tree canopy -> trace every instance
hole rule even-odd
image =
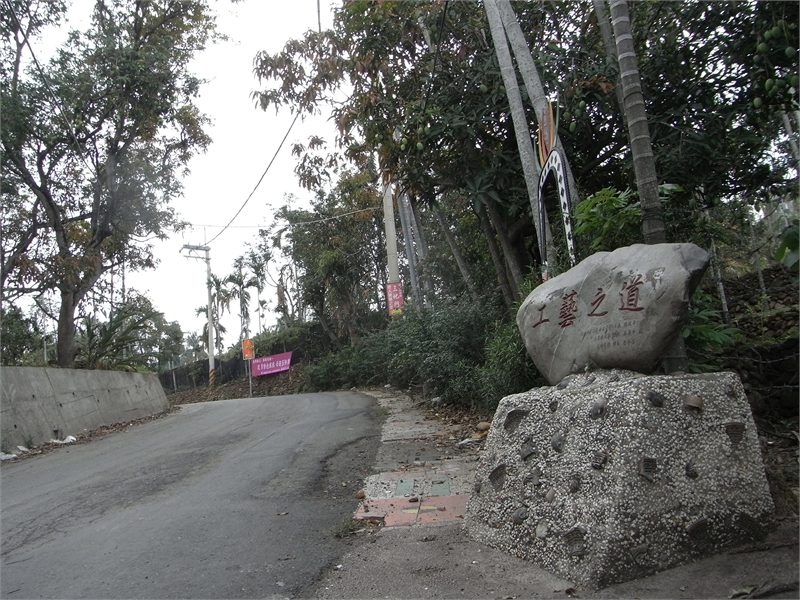
[[[339,128],[338,153],[327,150],[319,137],[297,147],[299,180],[311,190],[327,184],[347,160],[360,167],[377,162],[382,176],[392,178],[428,211],[443,198],[463,197],[476,215],[475,225],[489,221],[487,249],[497,242],[504,264],[495,261],[496,277],[517,284],[536,261],[533,227],[506,95],[482,3],[373,1],[343,1],[330,31],[309,32],[301,39],[289,41],[281,52],[256,56],[255,71],[263,87],[253,96],[264,109],[287,106],[301,114],[330,109]],[[795,3],[745,2],[651,2],[630,4],[634,49],[639,67],[659,185],[670,190],[667,231],[680,236],[669,241],[693,238],[695,230],[709,232],[703,211],[721,203],[771,203],[796,185],[797,170],[789,145],[797,134],[786,130],[783,117],[798,108],[797,61],[793,43],[798,33],[798,7]],[[603,40],[598,14],[591,4],[516,2],[513,6],[534,58],[547,94],[556,107],[559,136],[573,168],[582,199],[605,189],[635,189],[632,162],[619,93],[619,65]],[[530,98],[525,98],[530,124],[537,123]],[[592,248],[585,242],[579,250],[584,257]]]
[[[67,40],[48,61],[35,55],[30,42],[46,25],[59,23],[64,10],[63,2],[2,2],[2,45],[0,71],[9,84],[2,87],[3,204],[2,281],[3,299],[54,294],[59,298],[58,331],[58,365],[72,367],[76,354],[76,311],[105,272],[120,266],[130,270],[152,268],[155,264],[149,240],[164,237],[179,224],[169,202],[182,192],[180,179],[191,156],[211,142],[203,130],[207,120],[193,103],[201,83],[189,70],[189,61],[214,35],[214,20],[205,0],[168,1],[96,0],[87,32],[71,31]]]

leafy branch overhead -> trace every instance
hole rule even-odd
[[[0,70],[10,85],[2,87],[3,128],[2,133],[4,184],[2,192],[7,222],[13,224],[13,234],[3,239],[2,285],[5,297],[54,292],[60,297],[58,365],[71,367],[75,358],[75,312],[103,274],[123,263],[129,269],[153,268],[155,264],[149,239],[164,238],[179,224],[169,203],[181,193],[181,177],[190,158],[211,143],[203,128],[209,122],[193,103],[201,82],[188,71],[190,61],[214,34],[214,22],[205,0],[134,2],[122,0],[99,0],[94,7],[90,27],[84,32],[73,31],[49,61],[34,59],[27,42],[47,25],[58,24],[63,16],[63,3],[2,3],[4,30]]]

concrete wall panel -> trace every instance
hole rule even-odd
[[[63,437],[106,425],[136,419],[167,410],[168,402],[157,377],[153,374],[24,367],[1,367],[0,372],[0,423],[3,447],[9,450],[32,441],[37,445],[59,436]]]

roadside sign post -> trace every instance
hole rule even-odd
[[[243,357],[247,362],[247,369],[249,381],[249,392],[251,399],[253,395],[252,388],[252,375],[251,362],[254,358],[254,348],[252,339],[242,339],[242,345]]]

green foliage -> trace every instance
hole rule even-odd
[[[439,395],[446,403],[460,403],[484,410],[493,410],[503,396],[529,389],[544,383],[527,354],[515,323],[511,321],[503,321],[501,312],[465,300],[439,309],[419,312],[407,310],[384,330],[375,331],[364,337],[359,344],[329,354],[305,369],[309,388],[314,391],[388,382],[401,389],[424,386],[430,395]]]
[[[159,371],[167,368],[172,363],[177,361],[183,350],[183,334],[177,322],[167,323],[162,314],[154,310],[149,300],[143,296],[138,296],[109,313],[107,322],[91,316],[84,317],[78,340],[79,352],[75,362],[78,366],[88,369],[119,370],[146,370]]]
[[[575,211],[575,235],[584,236],[590,240],[589,246],[592,252],[608,251],[642,241],[641,230],[641,208],[635,193],[628,189],[622,192],[612,188],[605,188],[588,197],[577,205]]]
[[[32,366],[42,364],[43,360],[43,337],[35,320],[28,317],[16,306],[12,304],[7,304],[0,309],[0,364],[7,366]]]
[[[377,266],[385,262],[385,248],[381,215],[376,209],[380,201],[369,170],[344,173],[337,185],[327,195],[320,193],[312,203],[312,210],[299,210],[284,206],[276,214],[282,224],[269,233],[274,248],[279,249],[290,265],[281,270],[278,282],[278,308],[284,325],[292,325],[309,310],[325,331],[332,343],[338,347],[355,343],[372,323],[374,308],[381,300],[377,293],[380,288]],[[296,295],[293,300],[289,293],[293,289]]]
[[[427,384],[431,392],[442,397],[445,402],[463,401],[473,403],[477,401],[479,393],[475,370],[483,363],[487,328],[492,320],[491,311],[468,300],[432,311],[415,312],[409,311],[388,329],[400,347],[389,363],[389,381],[401,387]]]
[[[495,323],[486,343],[486,361],[479,369],[478,375],[480,388],[480,407],[487,411],[494,411],[500,399],[508,395],[548,384],[535,367],[526,349],[515,321]]]
[[[360,384],[369,385],[361,381],[359,364],[360,358],[358,351],[353,346],[346,346],[342,350],[329,353],[304,369],[307,387],[309,391],[320,391],[349,388]]]
[[[488,311],[467,300],[435,310],[414,311],[408,309],[385,329],[367,335],[356,346],[348,347],[328,356],[305,371],[311,389],[373,384],[386,381],[397,387],[426,386],[432,394],[440,395],[446,402],[478,402],[477,368],[483,363],[486,330],[491,318]]]
[[[205,0],[131,2],[116,0],[96,4],[85,32],[72,31],[49,62],[31,63],[25,38],[37,34],[43,18],[57,25],[60,2],[23,3],[4,2],[0,8],[4,35],[0,36],[0,70],[4,83],[0,91],[3,117],[2,138],[3,204],[6,235],[2,238],[2,285],[7,296],[57,293],[62,303],[59,313],[58,364],[63,367],[72,367],[75,355],[75,319],[84,300],[103,275],[123,263],[129,271],[155,267],[150,241],[181,227],[169,203],[181,194],[181,176],[191,157],[211,143],[203,128],[208,121],[193,104],[201,82],[189,72],[189,63],[214,33],[214,23]]]
[[[782,232],[781,239],[781,243],[775,254],[774,258],[783,263],[783,265],[797,276],[800,263],[800,219],[796,219]]]
[[[148,326],[147,320],[154,315],[132,314],[132,310],[124,310],[109,313],[108,322],[102,322],[90,316],[84,318],[78,345],[79,351],[76,364],[87,369],[118,370],[138,371],[144,368],[149,358],[154,357],[156,353],[133,353],[132,348],[140,339]]]
[[[265,356],[292,351],[295,359],[307,363],[314,363],[324,358],[335,348],[318,323],[314,322],[296,322],[291,325],[277,328],[260,333],[253,337],[255,356]]]
[[[715,297],[698,290],[694,294],[691,300],[687,322],[682,331],[689,359],[690,371],[694,373],[709,372],[718,370],[719,366],[715,364],[715,358],[725,349],[733,346],[740,335],[739,329],[725,325],[722,319],[722,314],[718,308],[720,303],[719,299]]]

